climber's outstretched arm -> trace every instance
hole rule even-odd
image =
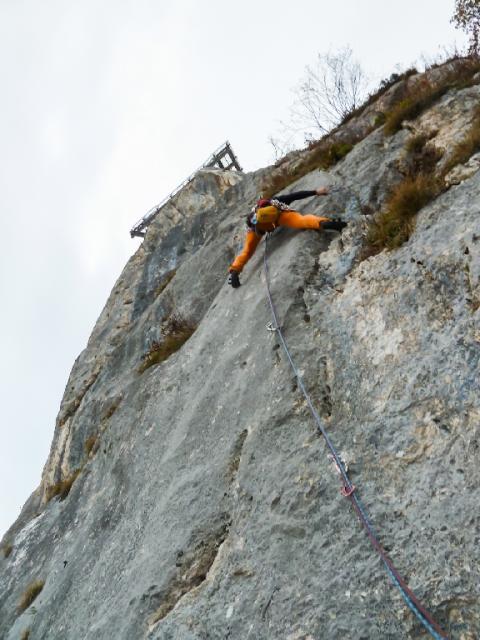
[[[246,235],[245,242],[242,252],[238,255],[232,263],[229,268],[230,273],[234,272],[238,274],[242,271],[245,265],[248,261],[253,255],[261,239],[261,236],[257,234],[252,230],[248,230]]]
[[[276,197],[275,199],[287,205],[291,204],[293,201],[307,198],[315,196],[328,195],[328,189],[325,187],[314,190],[307,190],[295,192],[288,194],[283,194]]]

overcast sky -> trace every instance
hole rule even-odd
[[[404,69],[424,55],[437,55],[441,46],[464,45],[465,39],[449,25],[454,0],[403,0],[402,4],[375,0],[324,0],[245,0],[236,3],[217,0],[103,0],[43,0],[0,0],[1,159],[0,184],[1,240],[0,265],[1,342],[0,361],[0,537],[13,522],[25,501],[38,484],[49,450],[61,397],[73,362],[82,349],[118,275],[139,242],[129,239],[131,225],[188,175],[225,139],[229,139],[245,170],[251,171],[273,161],[273,149],[267,140],[287,114],[294,96],[292,91],[319,53],[349,45],[365,70],[378,80],[391,74],[399,64]]]

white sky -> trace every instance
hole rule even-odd
[[[77,3],[70,0],[0,0],[0,129],[1,151],[0,190],[1,239],[0,264],[0,536],[13,523],[26,499],[38,484],[47,457],[61,398],[73,361],[83,348],[118,274],[139,242],[129,239],[131,225],[197,167],[227,137],[247,172],[271,163],[274,153],[268,141],[293,101],[293,88],[301,80],[306,64],[313,64],[317,53],[349,45],[366,71],[378,79],[389,76],[398,64],[405,68],[425,54],[434,56],[442,45],[464,44],[465,38],[449,24],[454,0],[405,0],[400,4],[377,0],[328,0],[245,0],[238,2],[187,0],[83,0]]]

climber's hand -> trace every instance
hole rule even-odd
[[[237,288],[241,286],[241,285],[238,272],[234,271],[231,271],[229,275],[228,282],[233,288]]]
[[[322,222],[321,228],[324,230],[332,230],[341,232],[346,225],[347,227],[347,223],[339,219],[335,220],[330,220],[323,223]]]
[[[316,194],[319,196],[324,196],[328,195],[329,191],[327,187],[321,187],[323,188],[319,188],[316,190]]]

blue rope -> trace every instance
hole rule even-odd
[[[267,296],[274,321],[274,326],[288,360],[293,371],[299,387],[307,403],[319,430],[324,438],[333,457],[343,482],[342,493],[350,499],[373,545],[379,554],[393,583],[400,592],[405,602],[411,611],[435,640],[448,640],[446,635],[430,617],[411,590],[403,584],[403,580],[380,545],[376,532],[356,491],[348,476],[347,471],[326,430],[319,415],[314,406],[295,365],[280,327],[276,310],[271,293],[269,279],[269,270],[267,254],[268,244],[268,233],[265,239],[264,266],[266,281]],[[439,630],[435,629],[434,624]]]
[[[386,558],[380,553],[381,559],[393,583],[401,593],[402,597],[409,608],[416,617],[429,632],[435,640],[446,640],[447,636],[445,635],[440,635],[434,628],[430,622],[419,610],[408,594],[402,586]],[[362,515],[362,518],[371,536],[377,539],[377,536],[374,529],[358,496],[353,493],[352,498],[355,502]]]

